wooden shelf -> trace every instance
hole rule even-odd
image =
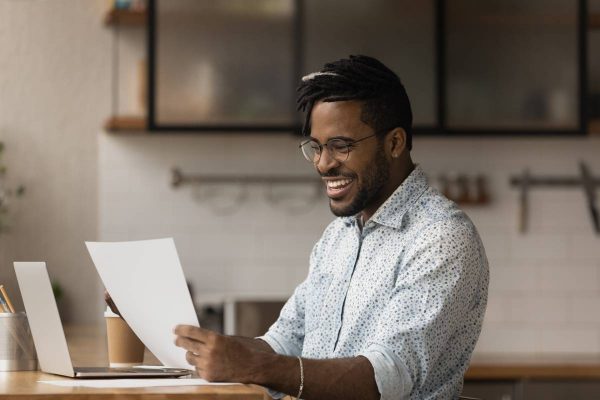
[[[105,129],[110,132],[136,132],[140,133],[147,130],[147,122],[144,117],[130,116],[112,116],[105,124]]]
[[[104,18],[104,24],[107,26],[116,26],[120,25],[129,26],[145,26],[147,23],[147,11],[145,10],[112,9],[108,11]]]
[[[588,126],[588,130],[589,134],[594,135],[600,135],[600,119],[593,119],[589,121]]]
[[[589,16],[589,20],[588,25],[589,25],[589,29],[600,29],[600,13],[591,13]]]

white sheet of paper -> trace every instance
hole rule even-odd
[[[239,385],[236,383],[212,383],[202,379],[176,379],[163,378],[159,379],[99,379],[95,380],[91,379],[79,380],[60,380],[38,381],[38,383],[41,383],[64,387],[79,387],[102,388],[127,388],[150,387],[173,386],[190,386],[213,385]]]
[[[104,284],[125,320],[150,351],[167,367],[194,369],[185,358],[185,350],[175,346],[173,330],[176,325],[181,324],[199,326],[198,321],[177,253],[173,238],[125,242],[86,242],[89,253]]]

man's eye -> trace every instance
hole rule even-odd
[[[328,147],[334,151],[339,152],[344,152],[348,151],[349,147],[349,144],[343,141],[333,141],[329,143]]]

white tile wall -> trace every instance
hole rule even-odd
[[[488,353],[492,354],[494,353],[528,355],[539,353],[541,349],[540,343],[541,331],[538,327],[521,324],[510,324],[505,321],[493,322],[487,320],[483,327],[481,335],[477,345],[476,352],[483,354]]]
[[[541,331],[541,352],[549,353],[550,352],[555,353],[588,354],[598,353],[600,350],[598,343],[598,330],[592,327],[562,326],[558,324],[554,326],[549,326]]]
[[[174,236],[188,277],[193,283],[199,296],[226,294],[254,296],[288,296],[306,274],[310,249],[332,217],[324,197],[314,200],[306,212],[294,214],[268,203],[263,188],[250,188],[247,201],[230,215],[219,215],[218,209],[237,195],[234,187],[223,188],[223,196],[201,202],[202,190],[189,187],[169,189],[169,167],[180,166],[185,172],[250,174],[267,173],[312,174],[311,168],[297,155],[296,138],[284,135],[211,135],[188,136],[121,137],[100,135],[100,237],[107,240]],[[529,231],[518,233],[519,194],[508,183],[510,174],[520,173],[527,166],[534,175],[578,175],[578,160],[585,160],[596,174],[600,176],[600,139],[462,139],[416,138],[413,156],[433,178],[440,171],[483,173],[488,177],[493,201],[489,206],[464,208],[480,231],[490,263],[491,278],[489,304],[482,335],[476,351],[481,354],[494,353],[538,354],[543,353],[600,353],[600,261],[600,237],[593,234],[585,199],[580,190],[556,189],[533,190],[530,197]],[[298,206],[312,187],[288,189]]]

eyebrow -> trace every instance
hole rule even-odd
[[[338,135],[340,136],[335,136],[328,139],[327,142],[328,142],[335,139],[341,139],[347,141],[354,141],[355,139],[346,136]],[[320,142],[318,140],[311,136],[309,140],[320,144]]]

